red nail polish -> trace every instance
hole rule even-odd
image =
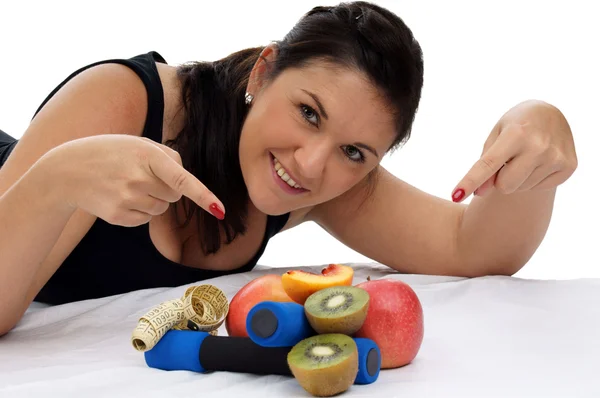
[[[458,202],[464,197],[465,193],[465,192],[462,188],[457,190],[453,193],[452,198],[454,202]]]
[[[216,203],[212,203],[209,207],[210,210],[213,215],[219,219],[222,220],[224,219],[224,212]]]

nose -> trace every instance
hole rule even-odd
[[[318,178],[323,174],[328,157],[330,153],[330,149],[324,141],[319,142],[314,142],[308,143],[300,147],[295,151],[294,156],[296,162],[298,166],[298,170],[305,179],[314,179]]]

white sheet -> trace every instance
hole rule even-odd
[[[382,371],[376,383],[366,386],[353,386],[341,396],[410,397],[472,397],[476,398],[493,397],[600,397],[600,280],[540,281],[503,277],[487,277],[472,279],[396,274],[379,264],[353,264],[356,270],[355,283],[371,278],[392,278],[407,281],[417,293],[424,307],[425,334],[421,350],[413,363],[403,368]],[[206,374],[182,371],[167,372],[147,367],[142,354],[133,350],[129,339],[139,317],[152,307],[164,301],[181,296],[187,286],[139,291],[122,295],[52,307],[33,304],[17,327],[0,340],[0,397],[168,397],[242,396],[246,397],[309,397],[293,378],[221,372]],[[254,272],[204,281],[218,286],[231,299],[237,290],[250,280],[266,273],[283,273],[284,269],[268,269],[260,267]],[[322,266],[301,268],[318,272]],[[227,334],[223,325],[218,334]]]

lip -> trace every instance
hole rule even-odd
[[[293,194],[299,194],[310,191],[304,188],[300,189],[294,188],[290,186],[280,178],[276,171],[274,167],[274,157],[272,153],[270,153],[270,160],[272,175],[274,179],[276,184],[282,188],[286,193]],[[295,181],[297,180],[288,172],[288,175]]]

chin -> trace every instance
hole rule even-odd
[[[250,200],[255,208],[261,212],[268,215],[275,216],[279,215],[284,214],[293,210],[287,206],[283,203],[277,198],[269,194],[269,192],[264,192],[257,194],[249,191],[249,196]]]

